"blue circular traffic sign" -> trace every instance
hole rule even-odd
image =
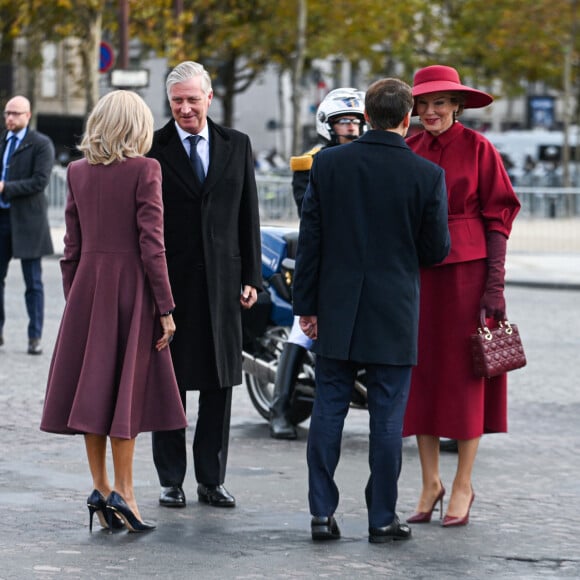
[[[106,42],[102,41],[100,44],[99,63],[99,72],[104,73],[108,71],[113,67],[114,61],[114,54],[112,46]]]

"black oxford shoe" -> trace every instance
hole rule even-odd
[[[407,540],[411,538],[411,528],[405,524],[401,524],[397,516],[389,526],[377,528],[369,528],[369,543],[385,543],[397,541]]]
[[[197,492],[199,501],[215,507],[235,507],[235,499],[226,489],[223,485],[211,486],[210,485],[198,484]]]
[[[161,492],[159,497],[159,501],[160,505],[167,507],[186,507],[186,500],[184,492],[182,488],[178,486],[170,486],[168,487],[162,487]]]
[[[314,516],[311,520],[311,528],[312,540],[316,541],[333,540],[339,539],[341,537],[340,530],[334,516],[326,517]]]

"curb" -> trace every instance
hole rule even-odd
[[[552,290],[567,290],[580,291],[580,283],[572,282],[553,282],[543,281],[521,280],[506,280],[506,286],[527,287],[532,288]]]

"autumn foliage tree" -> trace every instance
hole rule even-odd
[[[280,75],[291,74],[295,108],[300,106],[300,94],[315,59],[331,58],[350,62],[354,71],[363,62],[372,80],[381,76],[399,76],[410,83],[415,68],[429,64],[442,63],[456,66],[465,79],[484,88],[492,87],[495,96],[523,94],[538,83],[551,90],[564,90],[566,77],[573,92],[578,92],[578,69],[577,0],[503,0],[497,3],[486,0],[335,0],[331,3],[320,0],[149,0],[129,0],[130,37],[140,41],[144,53],[167,57],[169,67],[184,59],[198,60],[206,65],[214,79],[216,96],[222,103],[224,124],[233,125],[235,97],[250,87],[270,65],[275,65]],[[81,79],[90,109],[97,95],[98,65],[98,47],[101,29],[113,43],[118,33],[119,0],[0,0],[0,64],[13,62],[14,39],[23,35],[30,44],[26,65],[34,73],[41,65],[41,43],[69,35],[79,39],[84,72]],[[301,10],[306,16],[304,23],[298,17]]]

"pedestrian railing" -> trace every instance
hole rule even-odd
[[[48,186],[45,191],[48,198],[49,214],[49,219],[52,226],[60,226],[64,224],[64,211],[66,200],[67,187],[66,180],[66,168],[59,166],[55,166],[51,174]]]
[[[257,174],[256,179],[260,208],[260,216],[262,221],[277,221],[290,222],[298,220],[297,207],[292,193],[291,176],[270,176]]]
[[[516,187],[516,191],[522,203],[522,210],[515,221],[509,245],[510,252],[569,253],[580,253],[580,188],[520,187]],[[295,203],[292,193],[291,176],[256,174],[261,222],[265,224],[280,224],[298,226],[298,217]],[[61,227],[64,223],[64,210],[66,198],[66,168],[55,167],[46,191],[49,202],[49,214],[51,225]]]
[[[260,216],[262,220],[275,221],[296,221],[298,216],[295,203],[292,194],[291,177],[285,176],[273,176],[256,175],[256,179],[260,205]],[[60,225],[64,224],[64,209],[66,201],[66,168],[55,166],[52,173],[46,191],[49,205],[51,224]]]
[[[522,205],[522,209],[519,217],[548,218],[573,217],[580,217],[580,188],[542,187],[520,187],[515,188]]]

